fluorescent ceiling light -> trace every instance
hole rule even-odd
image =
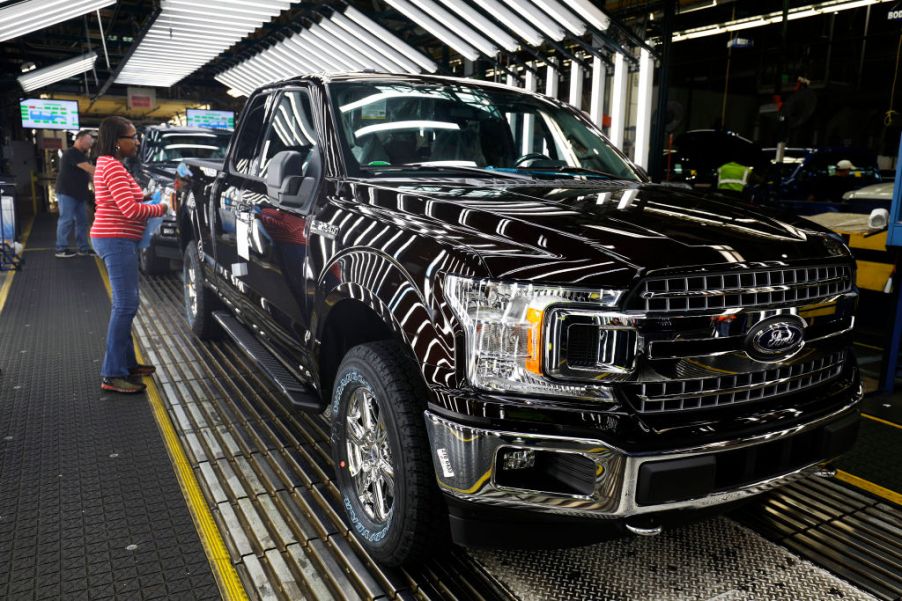
[[[239,98],[237,97],[247,96],[247,93],[244,92],[234,88],[231,88],[227,90],[227,94],[232,97]]]
[[[119,84],[133,84],[168,87],[176,83],[220,54],[271,19],[290,7],[292,0],[161,0],[161,12],[114,81]]]
[[[579,37],[585,34],[587,29],[586,23],[564,7],[558,0],[530,0],[534,4],[550,15],[553,19],[562,25],[575,36]]]
[[[519,15],[525,18],[539,29],[550,39],[557,42],[561,42],[567,33],[551,19],[526,0],[504,0],[508,5],[517,11]]]
[[[27,0],[0,9],[0,42],[15,38],[95,11],[110,5],[115,4],[115,0]]]
[[[770,13],[727,22],[722,24],[718,24],[695,28],[675,33],[672,41],[681,41],[758,27],[782,22],[782,11],[775,11]],[[789,9],[786,20],[795,20],[832,12],[833,13],[879,3],[889,2],[890,0],[831,0],[826,2],[822,2]]]
[[[350,5],[344,10],[344,15],[369,32],[390,43],[395,46],[397,50],[428,72],[433,73],[438,70],[438,66],[432,61],[424,55],[381,26],[370,19],[365,15]]]
[[[588,0],[568,0],[570,9],[595,28],[600,31],[606,31],[610,25],[610,18],[604,13],[596,7],[593,3]]]
[[[423,63],[416,62],[410,58],[406,52],[402,54],[403,48],[406,44],[398,38],[387,38],[380,36],[372,30],[368,30],[340,13],[334,13],[329,22],[351,34],[349,38],[359,40],[377,53],[400,66],[401,70],[413,73],[419,73],[422,69],[433,73],[438,67],[421,53]],[[407,46],[412,53],[420,54],[416,51]],[[393,39],[393,44],[387,43]],[[391,72],[396,69],[387,69]],[[425,65],[431,65],[431,69]]]
[[[415,6],[405,0],[384,0],[405,16],[464,57],[472,61],[477,60],[481,53]]]
[[[381,69],[387,72],[411,71],[409,67],[403,67],[399,62],[406,62],[412,66],[412,73],[420,71],[416,66],[397,55],[402,61],[396,62],[393,58],[384,53],[380,53],[378,46],[368,46],[364,40],[354,35],[350,35],[332,20],[326,19],[319,24],[324,30],[328,31],[335,37],[343,40],[348,46],[352,48],[360,54],[367,56]]]
[[[541,46],[543,42],[543,38],[538,31],[496,0],[473,0],[473,2],[504,25],[510,30],[527,42],[530,46]]]
[[[28,92],[88,71],[92,69],[97,58],[96,53],[92,52],[43,68],[31,71],[17,78],[24,91]]]
[[[447,10],[431,0],[417,0],[416,6],[452,32],[487,56],[494,56],[498,54],[499,50],[494,44],[465,24]]]
[[[515,52],[519,45],[516,39],[511,36],[480,13],[463,0],[441,0],[441,2],[459,14],[464,20],[477,28],[477,30],[509,52]]]

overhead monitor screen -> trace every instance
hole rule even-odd
[[[203,127],[217,129],[234,129],[235,119],[233,111],[187,109],[187,125],[190,127]]]
[[[42,99],[28,99],[20,101],[20,110],[23,128],[34,129],[79,130],[79,120],[78,105],[76,101]]]

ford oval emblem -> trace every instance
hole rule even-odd
[[[787,358],[800,350],[804,343],[804,323],[799,317],[788,316],[777,316],[761,321],[750,329],[746,337],[746,342],[745,346],[747,354],[754,359],[766,361],[770,361]]]

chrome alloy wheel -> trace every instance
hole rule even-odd
[[[348,461],[348,470],[360,505],[371,520],[379,524],[387,523],[393,509],[395,489],[394,472],[389,442],[381,409],[375,397],[370,390],[364,387],[354,389],[348,402],[346,442]]]
[[[184,275],[184,300],[189,319],[193,319],[197,317],[198,311],[198,301],[197,276],[196,267],[187,262]]]

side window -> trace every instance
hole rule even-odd
[[[251,103],[242,114],[232,159],[232,167],[237,173],[252,174],[257,154],[258,143],[264,131],[264,122],[266,102],[270,95],[259,95],[254,98]]]
[[[308,90],[300,89],[287,91],[280,96],[271,114],[269,129],[264,140],[260,154],[259,176],[265,179],[271,159],[278,153],[287,150],[300,152],[306,168],[307,158],[311,150],[316,143],[316,133],[312,125],[313,121]]]

